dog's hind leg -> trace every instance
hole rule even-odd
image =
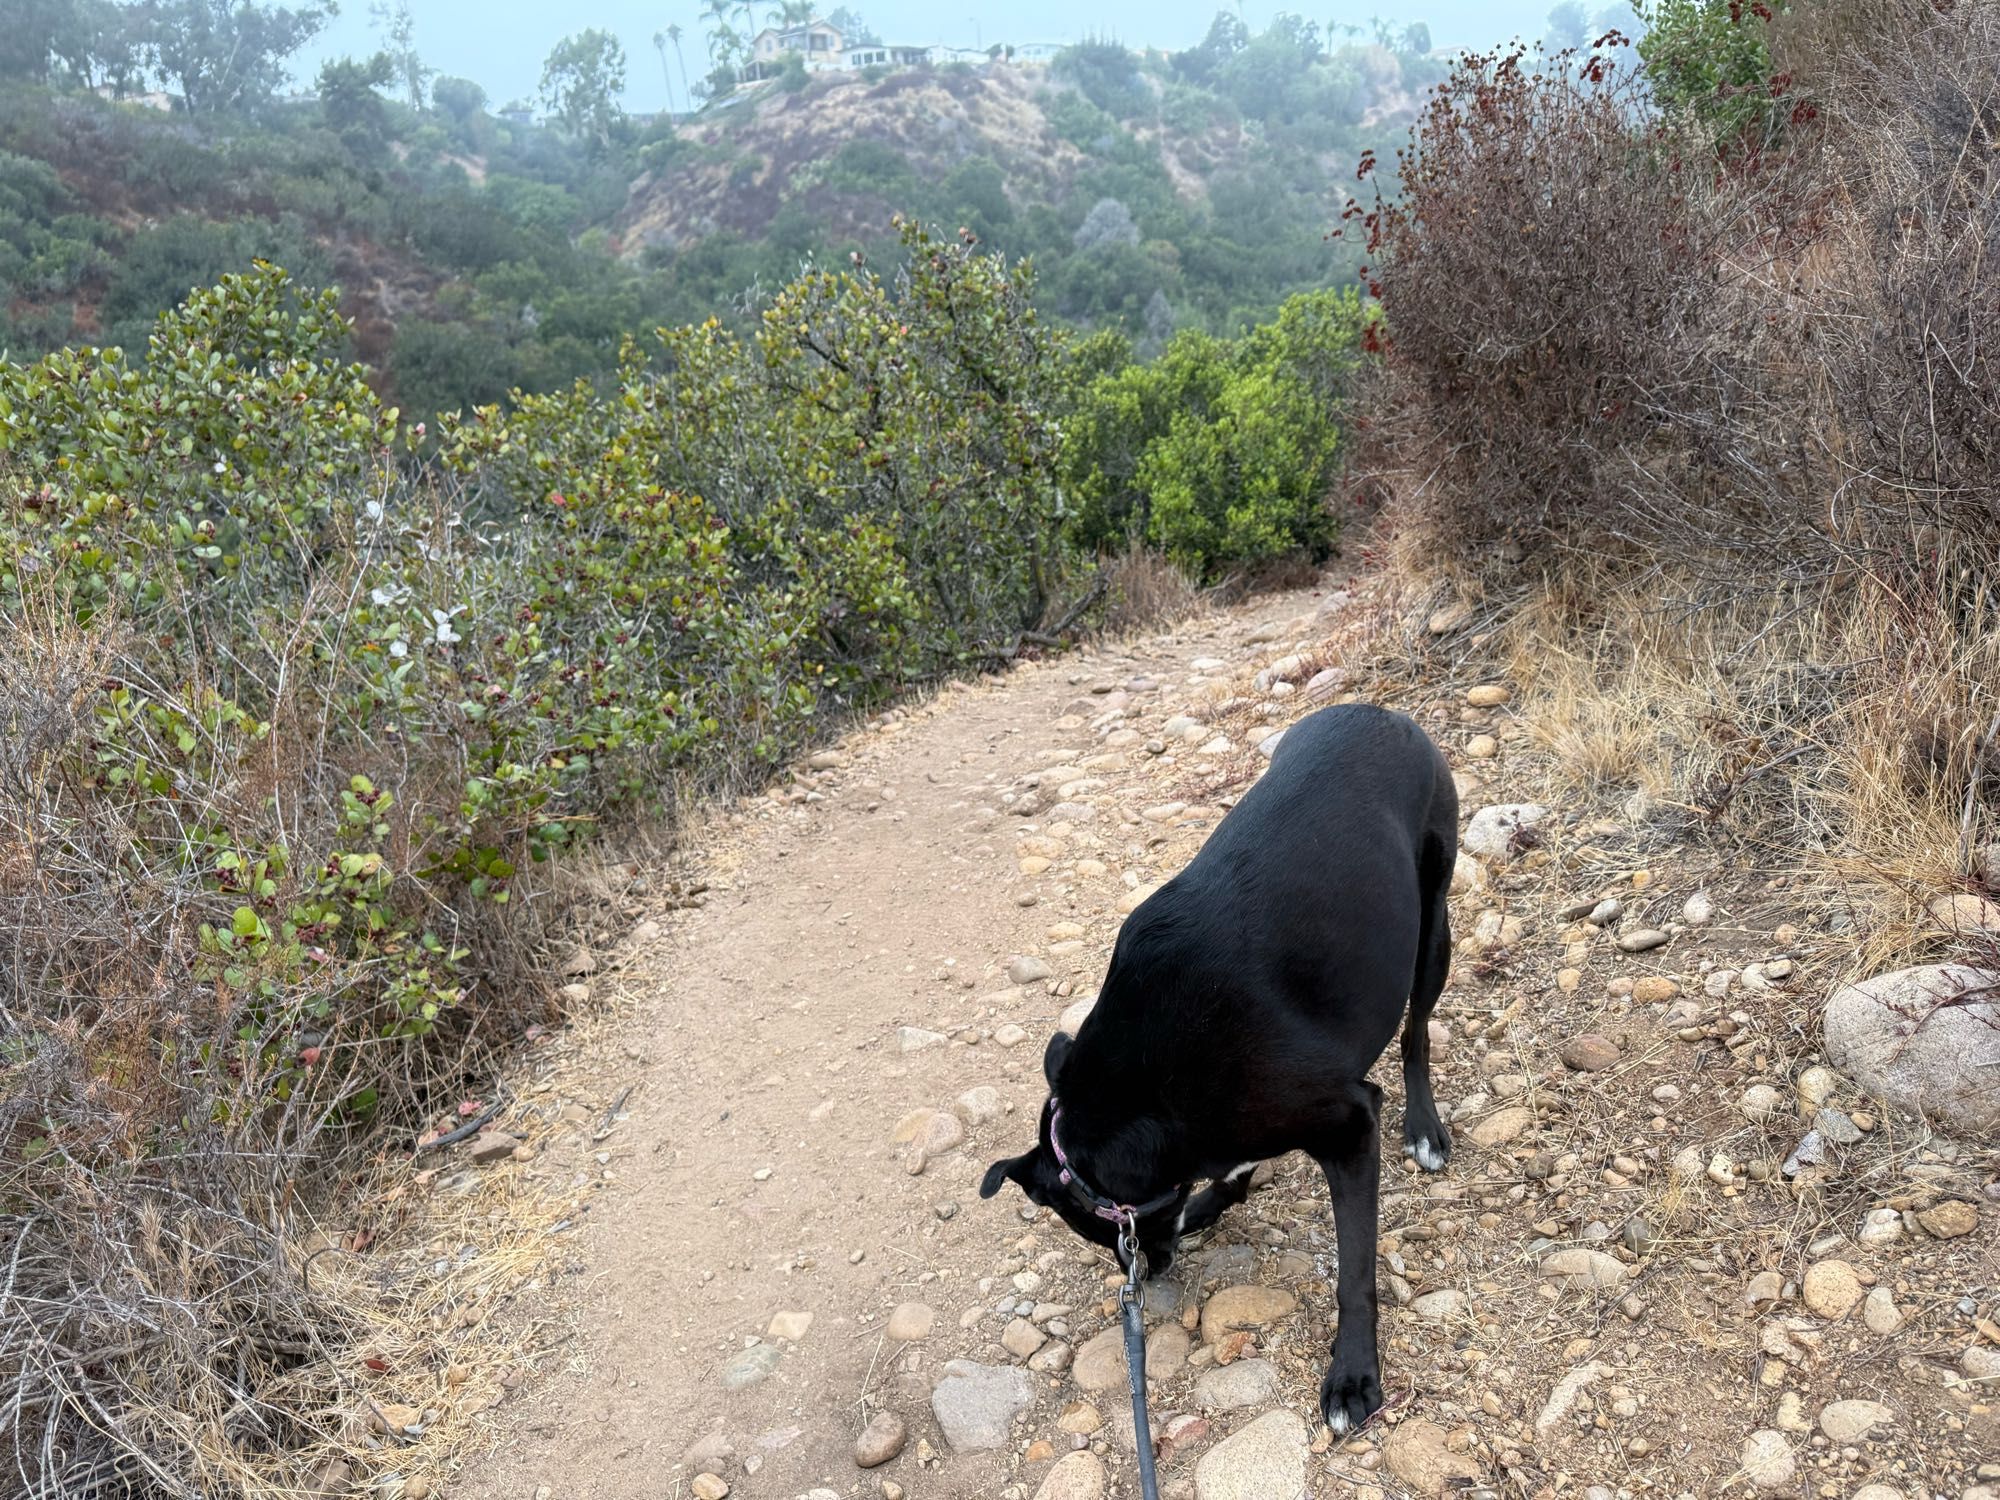
[[[1423,899],[1418,956],[1401,1048],[1405,1101],[1405,1150],[1426,1172],[1442,1171],[1451,1154],[1451,1137],[1437,1110],[1431,1085],[1429,1023],[1448,974],[1451,947],[1449,908],[1450,850],[1436,851],[1427,843],[1423,864]]]
[[[1335,1217],[1338,1258],[1338,1321],[1331,1362],[1322,1387],[1322,1414],[1335,1435],[1357,1429],[1383,1405],[1377,1344],[1376,1262],[1378,1225],[1380,1087],[1363,1079],[1352,1086],[1352,1107],[1330,1124],[1324,1141],[1313,1152],[1327,1178]]]

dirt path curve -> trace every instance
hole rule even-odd
[[[733,854],[741,860],[649,964],[647,1002],[602,1050],[636,1085],[612,1153],[621,1184],[600,1200],[580,1254],[593,1283],[566,1373],[506,1413],[506,1441],[453,1488],[466,1497],[654,1500],[688,1494],[699,1462],[732,1475],[735,1495],[878,1494],[878,1475],[856,1471],[855,1439],[874,1409],[898,1410],[909,1425],[908,1451],[891,1469],[914,1497],[998,1495],[1016,1453],[952,1454],[935,1475],[920,1468],[924,1453],[946,1453],[925,1401],[933,1372],[926,1347],[961,1343],[960,1309],[982,1295],[974,1284],[1024,1228],[1018,1195],[981,1202],[976,1183],[990,1158],[1023,1149],[1040,1096],[1039,1054],[1070,994],[1093,992],[1127,890],[1173,873],[1220,810],[1193,808],[1163,865],[1146,843],[1159,825],[1121,813],[1114,790],[1154,757],[1100,717],[1146,706],[1149,676],[1183,687],[1198,661],[1226,684],[1245,660],[1245,640],[1282,621],[1299,635],[1320,590],[1272,596],[1151,639],[1014,671],[1003,682],[955,690],[893,725],[856,734],[800,803],[765,802]],[[899,1119],[918,1107],[942,1111],[933,1128],[955,1136],[951,1102],[981,1085],[996,1091],[1002,1111],[911,1174],[910,1148],[890,1140]],[[1002,802],[1024,777],[1067,763],[1068,801],[1036,821],[1057,858],[1020,854],[1021,825]],[[887,1339],[885,1316],[903,1302],[938,1303],[934,1337],[907,1345]],[[1055,973],[1017,986],[1005,971],[1014,955],[1038,955]],[[1255,762],[1252,745],[1205,757],[1177,742],[1189,763]],[[1084,932],[1051,943],[1050,927],[1068,920]],[[783,1336],[787,1314],[810,1314],[810,1325]],[[1074,1257],[1045,1227],[1040,1247]]]
[[[1816,1012],[1852,948],[1783,872],[1746,869],[1741,851],[1660,824],[1622,788],[1579,794],[1538,738],[1561,709],[1536,683],[1494,683],[1472,645],[1412,627],[1375,579],[1267,598],[1144,640],[1027,667],[858,731],[788,786],[725,815],[700,857],[709,903],[660,927],[607,899],[598,978],[634,999],[520,1089],[526,1144],[504,1183],[563,1199],[558,1283],[583,1293],[509,1307],[510,1327],[558,1333],[524,1393],[483,1415],[497,1447],[454,1482],[451,1500],[1105,1500],[1136,1494],[1134,1444],[1106,1261],[1013,1192],[980,1201],[982,1169],[1030,1139],[1046,1037],[1095,992],[1123,913],[1187,861],[1259,769],[1272,728],[1349,687],[1417,713],[1451,756],[1468,819],[1454,897],[1455,964],[1432,1030],[1438,1093],[1456,1137],[1449,1171],[1419,1176],[1386,1130],[1378,1275],[1388,1419],[1336,1444],[1316,1420],[1337,1268],[1324,1183],[1296,1153],[1259,1171],[1256,1190],[1148,1290],[1148,1370],[1165,1500],[1393,1500],[1458,1493],[1484,1500],[1679,1500],[1750,1491],[1786,1500],[2000,1500],[2000,1260],[1992,1234],[2000,1153],[1888,1114],[1825,1064]],[[629,1087],[626,1118],[600,1137],[601,1111]],[[856,1462],[871,1423],[885,1462]]]

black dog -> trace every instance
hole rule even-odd
[[[1408,1008],[1402,1043],[1406,1152],[1428,1171],[1443,1168],[1451,1146],[1429,1084],[1428,1020],[1446,979],[1450,947],[1447,895],[1457,847],[1457,797],[1441,753],[1410,718],[1367,705],[1324,708],[1289,728],[1262,778],[1225,818],[1194,860],[1131,914],[1120,933],[1099,999],[1075,1038],[1052,1036],[1043,1063],[1050,1090],[1035,1150],[991,1166],[980,1191],[990,1198],[1009,1177],[1093,1243],[1116,1246],[1120,1206],[1131,1206],[1149,1273],[1166,1269],[1181,1235],[1204,1229],[1246,1196],[1255,1163],[1299,1148],[1313,1155],[1328,1178],[1337,1229],[1339,1321],[1321,1403],[1335,1433],[1358,1427],[1381,1406],[1375,1274],[1381,1089],[1365,1077]]]

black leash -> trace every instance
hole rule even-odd
[[[1119,1294],[1143,1500],[1160,1500],[1145,1392],[1145,1339],[1142,1312],[1145,1261],[1139,1245],[1138,1222],[1141,1217],[1167,1208],[1180,1197],[1184,1187],[1175,1186],[1150,1201],[1136,1206],[1111,1199],[1093,1190],[1072,1167],[1057,1131],[1062,1107],[1052,1094],[1049,1101],[1048,1133],[1050,1145],[1060,1167],[1060,1180],[1089,1205],[1095,1215],[1118,1226],[1118,1244],[1127,1264],[1127,1278]]]
[[[1128,1259],[1127,1277],[1119,1295],[1123,1325],[1142,1496],[1147,1500],[1160,1500],[1146,1399],[1145,1340],[1142,1312],[1144,1263],[1137,1238],[1135,1221],[1129,1220],[1121,1227],[1120,1244]]]

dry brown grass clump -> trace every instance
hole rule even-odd
[[[1162,553],[1133,540],[1124,551],[1102,563],[1108,579],[1102,629],[1115,638],[1167,627],[1196,615],[1204,606],[1204,595],[1187,572]]]

